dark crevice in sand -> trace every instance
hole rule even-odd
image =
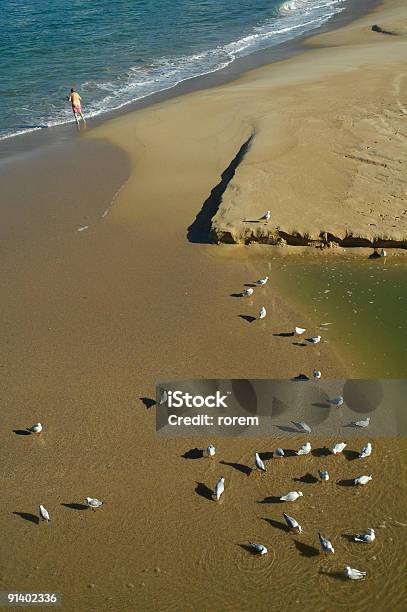
[[[189,241],[195,243],[207,244],[213,242],[212,229],[212,219],[217,212],[223,195],[234,176],[237,168],[244,158],[250,147],[256,133],[252,132],[250,136],[242,145],[236,155],[221,175],[221,180],[211,191],[210,195],[203,204],[202,208],[196,217],[193,223],[189,226],[187,236]]]

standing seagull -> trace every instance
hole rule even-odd
[[[296,326],[294,330],[295,335],[300,336],[306,331],[306,330],[307,329]]]
[[[259,319],[260,320],[265,318],[267,314],[266,308],[264,306],[260,309],[258,317]]]
[[[224,483],[225,485],[225,481],[224,477],[221,477],[215,486],[214,495],[217,501],[219,501],[220,498],[223,493],[225,488]]]
[[[30,433],[40,435],[43,429],[41,423],[37,423],[27,429]]]
[[[364,578],[367,574],[367,572],[358,570],[359,569],[351,568],[350,566],[346,566],[344,569],[345,576],[350,579],[353,580],[359,580]]]
[[[364,428],[368,427],[370,423],[370,417],[367,417],[364,419],[352,422],[352,425],[359,427]]]
[[[87,497],[86,496],[84,504],[89,507],[95,512],[97,508],[101,507],[102,506],[104,502],[101,501],[95,498]]]
[[[266,469],[264,463],[257,452],[255,454],[255,464],[257,468],[261,471],[266,472]]]
[[[277,448],[274,453],[275,456],[278,457],[284,457],[285,455],[284,449],[280,448]]]
[[[370,456],[372,452],[372,445],[369,441],[361,450],[359,454],[359,458],[365,458]]]
[[[354,484],[357,485],[366,485],[371,479],[372,481],[372,475],[362,475],[354,479]]]
[[[339,396],[331,400],[328,400],[329,404],[333,405],[331,406],[339,407],[343,405],[344,401],[344,400],[343,396]]]
[[[289,492],[285,495],[280,497],[280,501],[288,501],[292,502],[303,496],[303,493],[300,491],[293,491]]]
[[[318,380],[321,379],[322,375],[321,371],[315,369],[314,371],[313,369],[313,375],[314,379]]]
[[[292,421],[292,422],[296,427],[302,431],[309,433],[311,433],[311,428],[307,423],[303,422],[296,422]]]
[[[310,442],[308,442],[302,446],[296,453],[298,456],[302,455],[306,455],[310,453],[311,451],[311,446]]]
[[[261,555],[264,555],[268,553],[268,549],[264,545],[252,542],[249,542],[249,544],[253,549],[253,550]]]
[[[321,481],[329,481],[329,475],[328,471],[320,470],[318,470],[319,478],[320,476]]]
[[[313,336],[307,339],[307,341],[313,344],[316,344],[320,342],[321,340],[321,336],[319,335],[315,335],[317,336]]]
[[[39,512],[40,516],[43,520],[48,522],[51,520],[48,512],[44,506],[43,505],[39,505]]]
[[[374,529],[370,528],[368,528],[366,532],[367,533],[358,534],[354,535],[353,540],[359,542],[370,543],[374,541],[375,539],[375,533]]]
[[[259,218],[259,221],[261,221],[263,220],[267,222],[271,217],[271,211],[269,210],[267,210],[266,213]]]
[[[285,513],[283,513],[283,515],[290,529],[292,529],[298,531],[298,533],[302,533],[302,531],[303,531],[301,526],[296,519],[290,516]]]
[[[209,444],[207,448],[207,455],[208,457],[212,457],[215,456],[216,450],[214,446],[215,445]]]
[[[334,455],[342,453],[342,451],[346,448],[347,444],[348,443],[341,442],[343,443],[337,443],[330,449],[332,454],[334,454]]]
[[[386,253],[385,249],[382,248],[380,252],[379,253],[380,257],[386,257],[387,255],[387,251]]]
[[[242,296],[250,296],[254,293],[254,289],[250,287],[245,289],[244,289],[242,293]]]
[[[262,286],[266,285],[269,279],[269,277],[267,276],[265,276],[256,281],[256,285]]]
[[[319,537],[320,544],[321,546],[323,551],[327,553],[334,554],[334,549],[331,542],[325,538],[319,533],[318,535]]]

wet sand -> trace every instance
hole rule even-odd
[[[183,455],[194,446],[202,448],[209,440],[158,439],[155,432],[155,406],[150,406],[156,380],[179,378],[288,378],[317,367],[328,377],[347,376],[346,366],[330,342],[307,348],[275,341],[273,334],[301,325],[315,332],[319,323],[283,301],[273,283],[271,256],[242,245],[207,245],[208,213],[193,223],[226,169],[252,131],[251,110],[238,107],[243,89],[251,83],[248,75],[238,85],[224,85],[221,105],[217,89],[190,94],[117,119],[89,133],[90,139],[81,139],[81,150],[53,150],[51,157],[41,154],[19,166],[18,173],[2,168],[6,196],[2,208],[2,352],[0,457],[3,504],[0,516],[3,544],[0,577],[2,590],[53,590],[63,593],[63,610],[214,610],[326,609],[379,610],[403,611],[405,596],[403,569],[407,531],[404,513],[406,461],[406,440],[375,440],[373,457],[356,465],[345,457],[293,457],[271,463],[268,475],[246,474],[232,464],[251,466],[253,454],[288,445],[282,437],[265,440],[228,439],[215,441],[218,451],[215,461],[185,459]],[[377,526],[378,540],[370,547],[359,548],[343,535]],[[337,574],[346,563],[370,572],[365,583],[344,583]],[[271,282],[248,299],[234,297],[244,286],[271,271]],[[287,510],[305,526],[304,536],[289,535],[281,526],[281,513]],[[333,540],[338,552],[331,560],[317,553],[317,530]],[[333,480],[326,486],[296,480],[327,465]],[[362,490],[337,484],[369,469],[374,481]],[[301,485],[305,497],[287,508],[272,499]],[[263,541],[271,550],[265,559],[252,556],[242,547],[249,539]],[[226,477],[226,493],[219,505],[207,498],[220,474]],[[80,508],[86,495],[105,500],[105,506],[96,514]],[[46,428],[41,438],[14,433],[40,420]],[[38,503],[50,510],[51,523],[35,524]],[[255,315],[263,304],[269,309],[269,318],[251,323],[243,317]],[[314,440],[317,449],[330,441]],[[305,440],[290,440],[293,449]],[[351,444],[359,449],[362,439]]]

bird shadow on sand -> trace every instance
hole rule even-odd
[[[295,346],[303,347],[305,347],[308,345],[304,342],[300,342],[296,341],[297,342],[293,342],[291,343]]]
[[[340,536],[350,542],[353,542],[354,544],[354,535],[350,534],[343,534]]]
[[[251,287],[253,288],[257,287],[256,283],[246,283],[242,286],[247,287]]]
[[[298,478],[293,478],[293,481],[296,481],[308,484],[314,484],[318,482],[318,480],[315,476],[310,473],[308,473]]]
[[[296,376],[290,379],[293,382],[301,382],[308,381],[311,379],[306,375],[301,373]]]
[[[197,482],[197,487],[196,485],[195,491],[198,495],[208,500],[213,501],[213,492],[208,486],[201,482]]]
[[[254,322],[256,319],[256,317],[249,315],[238,315],[238,317],[250,323]]]
[[[298,433],[296,434],[302,433],[296,428],[291,426],[281,425],[276,425],[277,428],[282,431],[288,433]]]
[[[265,452],[259,453],[260,458],[264,461],[267,461],[273,458],[273,456],[274,456],[272,451],[269,451]]]
[[[248,544],[238,544],[239,548],[240,547],[252,555],[257,555],[259,554],[253,547]]]
[[[80,511],[89,509],[89,507],[87,505],[75,502],[71,503],[61,503],[61,505],[69,509]]]
[[[204,454],[204,453],[203,449],[194,448],[185,452],[181,457],[185,459],[191,459],[191,460],[203,458]]]
[[[337,481],[338,486],[349,487],[355,486],[354,479],[342,479]]]
[[[271,518],[267,517],[262,517],[262,519],[273,527],[280,530],[285,532],[289,532],[290,528],[286,524]]]
[[[348,579],[345,575],[344,573],[337,571],[333,571],[329,572],[329,571],[320,570],[318,574],[325,575],[334,579],[342,581],[348,581]]]
[[[352,461],[359,458],[359,452],[353,450],[349,450],[345,449],[342,453],[348,461]]]
[[[23,436],[27,436],[31,435],[31,432],[27,431],[29,430],[25,430],[15,429],[17,430],[13,430],[13,434],[14,433],[17,435]]]
[[[138,398],[140,399],[146,408],[147,409],[149,409],[156,405],[156,400],[146,397],[142,397]]]
[[[262,500],[261,500],[256,503],[265,504],[281,504],[284,502],[277,496],[269,496],[267,497],[266,497]]]
[[[234,293],[230,294],[230,297],[239,298],[245,297],[244,296],[242,292],[239,293]]]
[[[299,540],[293,540],[295,546],[302,556],[304,556],[309,558],[317,556],[320,554],[320,551],[315,547],[305,543]]]
[[[280,332],[278,333],[273,333],[273,336],[278,337],[292,337],[294,336],[294,332]]]
[[[325,402],[315,402],[310,405],[317,407],[318,408],[330,408],[331,406],[327,401]]]
[[[248,476],[252,473],[253,469],[246,465],[234,462],[227,462],[223,460],[218,463],[220,463],[224,465],[229,466],[244,474]]]
[[[13,514],[18,516],[25,520],[37,525],[38,525],[40,521],[39,517],[33,514],[25,512],[13,512]]]
[[[316,448],[312,449],[311,454],[316,457],[323,457],[328,456],[331,454],[328,448],[324,447],[320,447],[322,448]]]

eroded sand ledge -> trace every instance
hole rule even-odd
[[[218,209],[211,222],[211,240],[220,243],[260,243],[281,245],[342,246],[407,247],[407,71],[405,62],[399,59],[407,56],[407,22],[405,6],[395,1],[390,8],[376,10],[375,18],[385,29],[394,32],[395,36],[385,36],[371,31],[372,15],[339,30],[315,37],[310,42],[311,50],[299,57],[274,65],[266,76],[260,71],[248,81],[236,86],[244,89],[246,121],[251,122],[254,136],[249,148],[223,193]],[[256,221],[268,209],[272,215],[268,224]]]

